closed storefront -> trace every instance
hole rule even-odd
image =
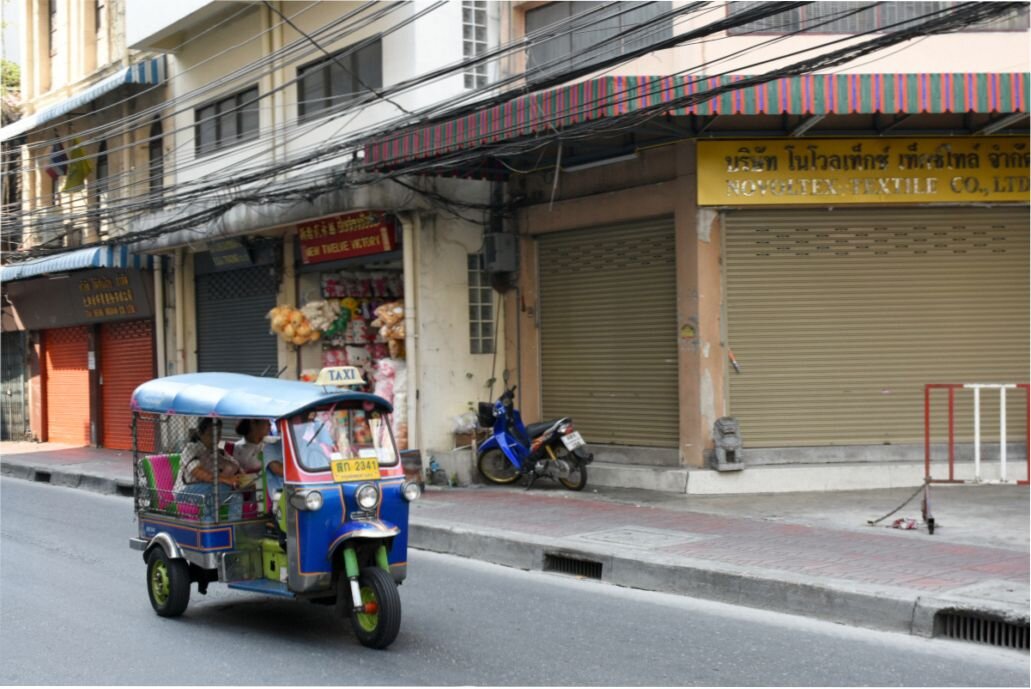
[[[544,419],[571,415],[578,429],[594,443],[670,447],[678,445],[678,381],[676,323],[676,285],[673,219],[667,218],[630,224],[540,235],[537,249],[540,298],[540,341],[542,408]]]
[[[725,212],[725,275],[729,344],[744,372],[730,375],[730,413],[739,418],[745,438],[752,447],[897,444],[915,444],[923,441],[924,384],[928,383],[1027,382],[1029,374],[1029,256],[1027,207],[948,208],[926,207],[738,210]],[[957,438],[972,436],[971,396],[957,395]],[[995,398],[982,404],[982,429],[997,438],[998,404]],[[1025,415],[1023,395],[1011,395],[1008,407],[1011,429]],[[937,408],[945,413],[944,395]]]
[[[258,375],[275,375],[277,371],[277,346],[275,336],[269,332],[270,321],[265,317],[269,310],[276,305],[278,282],[269,264],[228,271],[201,273],[204,265],[198,256],[198,273],[196,281],[197,333],[198,349],[197,354],[198,370],[202,372],[222,371]]]
[[[38,332],[39,369],[26,372],[27,388],[40,393],[25,404],[25,414],[30,420],[32,437],[77,445],[92,444],[120,449],[129,449],[128,410],[129,396],[136,385],[154,377],[153,338],[153,277],[147,269],[150,260],[130,253],[125,247],[108,246],[85,248],[13,266],[3,266],[4,290],[13,307],[18,325],[25,328],[25,342],[31,342],[29,333]],[[8,340],[4,334],[4,385],[8,390]],[[142,357],[146,350],[146,367]]]
[[[47,439],[52,442],[85,445],[90,443],[90,407],[88,358],[89,328],[85,326],[44,330],[42,339],[45,353],[45,409],[47,428]]]
[[[130,398],[137,386],[155,377],[153,323],[149,320],[134,320],[100,325],[100,391],[102,427],[101,444],[107,448],[125,450],[132,449]],[[151,439],[140,437],[140,449],[147,450],[152,444]]]

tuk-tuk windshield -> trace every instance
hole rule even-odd
[[[380,466],[395,466],[399,460],[389,421],[389,415],[375,410],[333,408],[306,412],[294,416],[289,419],[293,442],[301,468],[311,471],[321,471],[329,468],[331,459],[377,459]]]

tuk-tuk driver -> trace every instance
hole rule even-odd
[[[187,444],[181,454],[181,468],[174,487],[175,492],[205,497],[214,495],[214,486],[213,482],[215,468],[214,441],[214,419],[205,416],[199,421],[196,429],[191,432],[191,442]],[[220,455],[218,481],[229,489],[235,489],[239,487],[243,473],[238,463],[232,458],[226,455]],[[229,493],[228,499],[222,498],[228,506],[228,519],[237,520],[242,518],[242,496],[238,493],[231,493],[224,489],[220,494]],[[204,500],[205,513],[201,517],[210,520],[213,515],[206,513],[210,501]]]

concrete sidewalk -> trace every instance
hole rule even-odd
[[[932,503],[938,527],[932,536],[923,528],[905,531],[866,524],[903,503],[913,489],[736,496],[690,496],[650,491],[599,488],[574,494],[541,480],[530,491],[503,487],[432,488],[412,507],[411,544],[417,548],[458,555],[529,570],[568,570],[623,586],[681,594],[862,626],[931,636],[937,633],[936,614],[951,611],[1027,626],[1029,617],[1029,491],[1019,486],[956,486],[932,488]],[[0,469],[2,475],[131,496],[131,453],[60,445],[0,442]],[[920,518],[919,497],[881,525],[900,517]]]

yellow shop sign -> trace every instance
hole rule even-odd
[[[971,202],[1028,202],[1031,189],[1031,148],[1026,137],[969,137],[942,139],[901,139],[893,138],[762,140],[705,140],[697,142],[698,205],[731,206],[801,204],[833,205],[852,204]]]

